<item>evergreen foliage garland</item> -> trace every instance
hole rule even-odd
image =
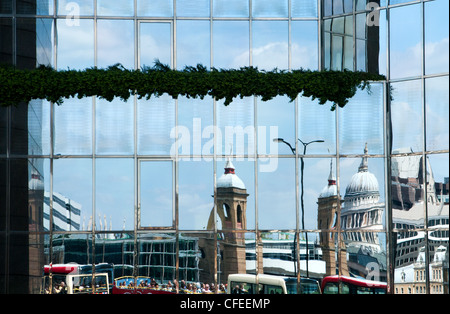
[[[264,102],[278,96],[287,95],[292,102],[298,95],[318,100],[321,106],[328,101],[332,103],[331,110],[335,110],[336,106],[344,107],[348,100],[355,95],[357,88],[370,89],[370,81],[378,81],[385,80],[385,76],[356,71],[314,71],[301,69],[290,71],[279,70],[267,71],[260,71],[254,67],[243,67],[239,69],[208,69],[202,65],[192,66],[187,66],[182,70],[174,70],[156,60],[154,67],[145,67],[139,70],[128,70],[118,63],[105,69],[95,68],[88,68],[84,70],[62,70],[58,71],[50,67],[43,66],[30,70],[17,69],[13,67],[0,67],[0,102],[2,106],[16,105],[20,102],[28,102],[33,99],[44,99],[61,105],[64,98],[75,97],[79,98],[95,96],[111,101],[116,97],[126,101],[131,95],[136,95],[140,98],[150,99],[151,95],[158,96],[166,93],[176,99],[180,96],[185,96],[189,98],[203,98],[208,95],[218,100],[224,99],[224,105],[230,104],[235,97],[260,96]]]

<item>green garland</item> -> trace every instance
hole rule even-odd
[[[316,71],[304,70],[282,71],[278,70],[268,71],[260,71],[254,67],[245,67],[238,69],[208,69],[200,64],[195,67],[186,67],[182,70],[173,70],[157,61],[153,67],[149,67],[138,70],[129,70],[124,68],[119,64],[104,69],[90,68],[81,71],[73,70],[65,70],[57,71],[50,67],[43,66],[30,70],[22,70],[11,67],[0,67],[0,102],[2,106],[16,105],[21,102],[28,102],[33,99],[44,99],[62,105],[63,98],[96,96],[111,101],[116,97],[126,101],[131,95],[136,95],[140,98],[150,99],[152,95],[159,96],[166,93],[176,99],[180,96],[185,96],[189,98],[202,98],[208,95],[218,100],[225,99],[225,105],[230,104],[235,97],[260,96],[264,102],[277,96],[286,95],[293,101],[300,93],[305,97],[311,97],[318,100],[322,105],[329,101],[333,104],[331,110],[335,110],[336,106],[344,107],[348,100],[355,95],[357,88],[364,89],[369,86],[370,81],[378,81],[385,80],[384,76],[364,72],[340,71]]]

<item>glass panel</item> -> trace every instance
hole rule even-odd
[[[96,154],[125,154],[132,155],[134,152],[134,103],[132,99],[125,102],[116,98],[111,102],[101,99],[97,99],[96,108]]]
[[[80,70],[94,66],[94,25],[93,20],[82,19],[76,20],[77,24],[72,24],[65,20],[57,19],[57,26],[58,41],[57,50],[57,68],[61,70],[73,69]]]
[[[381,158],[370,158],[364,157],[362,158],[348,158],[340,160],[340,181],[342,184],[340,188],[340,193],[344,195],[344,201],[341,212],[341,226],[342,230],[353,229],[367,229],[382,230],[384,225],[385,196],[384,173],[384,160]]]
[[[134,45],[129,43],[134,43],[134,21],[122,20],[97,20],[97,43],[98,47],[97,60],[97,66],[100,68],[105,68],[119,63],[127,69],[134,69]]]
[[[258,268],[262,269],[262,246],[261,249],[255,239],[256,238],[254,233],[247,233],[238,232],[234,233],[225,234],[219,233],[218,235],[217,252],[217,284],[226,284],[230,274],[244,274],[246,273],[255,274]],[[228,287],[230,291],[234,289],[237,283],[231,282]],[[251,294],[255,293],[255,290],[248,289],[247,285],[247,293]],[[260,257],[258,258],[256,253],[257,251]],[[215,279],[211,277],[212,283]]]
[[[132,159],[97,158],[95,167],[96,173],[95,184],[95,210],[96,216],[94,221],[97,231],[104,230],[134,230],[135,195],[134,188],[135,179],[134,174],[134,164]]]
[[[213,126],[213,103],[211,98],[207,96],[204,100],[192,99],[188,99],[182,96],[178,101],[178,136],[173,137],[177,139],[175,144],[179,154],[186,157],[181,160],[191,160],[198,161],[202,160],[211,161],[212,159],[214,143]],[[196,156],[192,158],[188,156]]]
[[[287,145],[280,145],[276,140],[277,138],[281,138],[290,143],[293,148],[295,148],[295,102],[290,102],[289,98],[284,96],[280,96],[268,101],[262,101],[261,99],[257,99],[258,113],[257,121],[258,129],[258,154],[291,154],[293,153]],[[271,169],[265,169],[269,171]]]
[[[137,101],[137,143],[138,155],[151,154],[166,155],[174,153],[173,148],[174,150],[173,144],[176,137],[175,128],[175,101],[169,96],[163,95],[159,97],[152,97],[149,101],[142,99]]]
[[[340,153],[344,154],[361,153],[365,143],[368,143],[370,154],[381,154],[384,150],[383,133],[384,89],[382,84],[373,83],[370,87],[370,93],[366,90],[357,90],[356,94],[347,104],[344,108],[338,108],[339,120],[339,129]]]
[[[425,211],[423,202],[424,196],[424,192],[422,187],[423,181],[423,174],[422,157],[417,155],[409,156],[396,156],[392,158],[391,175],[391,193],[392,197],[391,202],[393,210],[393,223],[395,228],[402,229],[417,229],[424,226],[424,217]]]
[[[333,158],[303,158],[304,165],[302,172],[301,158],[299,161],[299,205],[301,226],[307,229],[330,229],[337,226],[336,220],[338,201],[338,197],[336,181],[336,160]]]
[[[216,153],[218,155],[225,154],[229,154],[232,147],[232,154],[247,154],[251,155],[255,153],[254,144],[254,112],[253,97],[246,97],[242,99],[238,98],[234,99],[232,103],[225,107],[223,100],[217,102],[217,128],[218,126]]]
[[[30,159],[28,167],[28,209],[29,231],[36,232],[48,231],[49,221],[49,216],[45,209],[48,207],[48,196],[50,175],[49,170],[49,163],[47,159]]]
[[[318,17],[318,12],[317,3],[316,1],[302,0],[291,0],[291,16],[295,18],[298,17]]]
[[[11,14],[12,12],[12,0],[5,0],[1,2],[0,3],[0,13],[3,14]]]
[[[36,19],[36,61],[38,65],[52,66],[54,62],[53,61],[53,28],[54,23],[52,19],[44,19],[38,18],[40,19]]]
[[[130,16],[134,15],[134,0],[97,0],[97,14],[101,16],[101,15],[106,16]]]
[[[205,284],[202,276],[203,270],[199,264],[202,251],[200,245],[203,244],[203,235],[185,233],[180,236],[179,241],[179,263],[180,293],[202,293],[200,292],[208,293],[205,291],[200,291],[200,289],[205,287],[200,287],[201,282]],[[210,290],[214,290],[214,283],[210,282]]]
[[[417,22],[421,20],[421,10],[420,5],[410,5],[404,7],[394,8],[390,10],[390,72],[391,78],[398,78],[416,76],[421,74],[422,57],[421,40],[421,23]]]
[[[66,234],[57,234],[53,236],[51,242],[53,255],[49,258],[53,265],[60,264],[76,263],[81,265],[92,264],[94,257],[92,253],[92,236],[89,234],[75,234],[70,233]],[[59,275],[53,270],[53,278],[55,286],[58,287],[63,277]]]
[[[261,234],[262,258],[263,269],[258,271],[266,274],[282,276],[288,276],[295,277],[297,272],[296,253],[296,244],[297,238],[295,237],[295,233],[278,231],[280,232],[262,232]],[[275,291],[279,294],[283,294],[283,290],[279,291],[275,287],[271,289],[266,289],[265,294],[276,294]]]
[[[288,17],[288,1],[286,0],[273,1],[267,0],[253,0],[252,5],[252,13],[253,17]]]
[[[318,56],[318,26],[316,21],[291,21],[291,50],[292,54],[291,59],[291,69],[297,69],[302,68],[304,69],[317,70],[319,57]]]
[[[215,21],[213,25],[213,59],[214,63],[213,66],[218,69],[222,68],[227,69],[236,69],[249,65],[249,21]]]
[[[12,47],[13,49],[12,40],[12,18],[0,18],[0,64],[12,64]]]
[[[258,224],[259,229],[291,229],[296,228],[296,206],[295,173],[295,159],[278,158],[278,164],[276,170],[271,172],[261,172],[259,168],[258,179]]]
[[[94,13],[93,4],[93,0],[57,0],[57,15],[66,15],[71,18],[77,18],[77,15],[93,15]]]
[[[242,230],[255,228],[255,211],[254,162],[246,160],[245,161],[233,160],[231,158],[224,161],[217,162],[216,182],[217,192],[215,200],[216,200],[217,214],[215,222],[211,221],[211,215],[208,223],[208,229],[212,230],[215,223],[217,230]]]
[[[282,69],[288,69],[288,23],[284,21],[254,21],[252,30],[253,36],[253,47],[252,51],[253,55],[253,66],[257,67],[261,70],[267,70],[271,71],[275,68]]]
[[[434,150],[449,149],[449,122],[448,118],[449,114],[449,92],[448,88],[449,82],[449,76],[444,77],[430,78],[425,80],[425,85],[426,117],[427,121],[426,126],[427,127],[426,134],[427,135],[426,142],[426,150]]]
[[[6,199],[7,199],[6,195],[7,195],[6,191],[7,183],[6,177],[7,169],[7,162],[6,158],[0,158],[0,231],[2,231],[6,230],[6,224],[7,218],[6,220],[7,204]],[[0,243],[4,243],[5,242],[0,242]]]
[[[449,217],[444,208],[449,200],[449,153],[445,154],[433,154],[427,156],[427,180],[428,220],[428,227],[435,229],[448,229],[448,224],[447,224]]]
[[[437,1],[426,2],[425,4],[425,74],[440,73],[449,71],[449,62],[448,58],[449,52],[449,17],[447,13],[449,10],[449,2],[441,0]]]
[[[53,230],[58,231],[77,231],[92,230],[93,219],[92,215],[92,159],[55,159],[53,165]],[[49,189],[46,193],[46,205],[49,206],[49,200],[50,196]],[[45,217],[49,217],[47,211]],[[45,207],[48,212],[49,207]]]
[[[169,226],[173,227],[173,212],[174,208],[173,204],[173,166],[171,161],[145,161],[140,163],[140,194],[139,204],[140,214],[140,227],[165,227]]]
[[[359,231],[361,230],[356,230],[352,231],[347,231],[342,233],[347,259],[341,266],[340,269],[343,275],[349,276],[349,274],[353,274],[364,279],[372,281],[383,282],[387,282],[387,269],[386,264],[387,260],[386,251],[386,235],[375,230]],[[371,294],[386,293],[386,291],[372,290],[370,286],[358,286],[356,287],[352,287],[350,293],[353,294]]]
[[[338,71],[342,70],[343,56],[343,38],[342,36],[338,36],[332,35],[331,52],[331,70],[335,70]]]
[[[241,1],[243,0],[213,0],[213,17],[249,17],[249,3],[247,0]]]
[[[298,126],[299,138],[305,143],[313,141],[322,140],[325,142],[309,145],[307,149],[307,154],[334,154],[336,151],[336,112],[330,110],[331,106],[330,102],[320,106],[318,100],[311,100],[310,98],[300,97],[299,100],[299,109]],[[303,146],[300,152],[298,153],[303,153]],[[300,142],[298,147],[301,147]]]
[[[55,106],[55,116],[54,120],[55,136],[54,150],[55,154],[92,154],[92,98],[83,98],[81,99],[66,99],[63,105],[59,106]]]
[[[180,17],[210,17],[210,0],[199,0],[195,1],[187,0],[176,0],[176,15]]]
[[[147,66],[152,67],[157,59],[163,64],[171,66],[172,64],[172,50],[171,23],[139,23],[140,30],[139,37],[139,47],[140,67]]]
[[[181,69],[187,66],[195,66],[200,63],[204,66],[209,67],[210,63],[210,26],[209,21],[177,21],[177,68]]]
[[[195,241],[181,237],[176,237],[175,234],[160,234],[144,233],[137,241],[137,249],[138,253],[137,260],[137,276],[136,289],[143,289],[143,294],[148,289],[172,291],[174,281],[176,277],[176,241],[178,240],[181,248],[182,243],[188,242],[190,244]],[[125,280],[129,281],[133,279],[132,277],[121,278],[121,282]],[[187,251],[185,249],[180,249],[180,256]],[[191,249],[189,252],[194,256],[197,256]]]
[[[392,147],[394,151],[411,152],[418,152],[423,150],[423,135],[422,90],[422,85],[420,80],[415,80],[413,81],[409,81],[396,83],[392,83],[391,87],[393,99],[391,103],[392,113],[391,112],[393,140]],[[412,120],[416,123],[411,123]]]
[[[179,229],[190,230],[199,230],[210,229],[208,224],[210,219],[214,217],[213,213],[214,207],[214,198],[211,196],[214,192],[213,171],[213,162],[195,160],[191,161],[179,161],[178,183],[179,203]]]
[[[28,105],[28,153],[31,155],[46,155],[50,153],[50,110],[51,106],[49,102],[42,100],[31,100]]]
[[[154,0],[150,1],[146,0],[137,0],[137,16],[144,16],[165,17],[169,17],[173,16],[173,0]]]

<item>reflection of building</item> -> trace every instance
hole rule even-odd
[[[427,293],[426,284],[426,278],[427,274],[426,269],[425,247],[421,247],[416,260],[408,266],[397,268],[395,274],[395,294],[423,294]],[[443,246],[439,246],[436,251],[432,261],[429,265],[430,283],[430,294],[448,294],[448,253],[447,248]]]
[[[376,269],[378,280],[384,280],[386,268],[386,254],[382,249],[378,234],[383,230],[383,213],[385,205],[380,202],[380,196],[378,180],[368,169],[368,158],[364,156],[359,167],[358,172],[353,175],[347,187],[343,203],[341,208],[340,198],[336,191],[334,175],[331,170],[327,186],[323,190],[318,199],[318,228],[325,231],[320,234],[320,243],[322,247],[323,257],[327,265],[327,275],[336,275],[336,262],[340,263],[340,270],[342,275],[352,275],[366,278],[371,270]],[[367,143],[363,153],[368,154]],[[341,233],[330,232],[340,228]],[[339,247],[339,254],[336,254],[337,247]],[[338,246],[338,236],[340,237]]]
[[[328,183],[323,189],[318,199],[318,218],[317,227],[321,230],[320,237],[320,245],[322,250],[323,258],[326,264],[326,275],[336,275],[337,268],[336,259],[337,249],[339,246],[339,257],[337,263],[341,263],[343,267],[340,268],[345,272],[341,275],[348,275],[348,271],[346,262],[346,250],[343,244],[341,235],[337,233],[337,225],[340,221],[340,203],[342,202],[337,192],[336,181],[332,167],[332,161],[330,167],[330,174],[328,179]],[[337,239],[338,235],[341,241],[339,245],[337,245]]]
[[[448,289],[448,234],[449,218],[448,189],[448,182],[440,183],[435,182],[429,158],[426,159],[426,173],[424,173],[424,164],[422,156],[400,156],[392,159],[392,186],[393,220],[394,227],[399,230],[397,234],[395,262],[396,269],[395,286],[396,293],[426,293],[426,278],[428,270],[430,285],[430,293],[444,293],[442,286]],[[428,254],[429,269],[426,271],[426,260]],[[429,230],[427,235],[423,230],[427,225]],[[404,150],[399,150],[395,153],[407,152]],[[424,175],[428,179],[424,185]],[[424,250],[428,243],[428,253]],[[424,202],[426,194],[427,203]]]
[[[52,230],[57,231],[77,231],[81,230],[80,223],[81,205],[78,203],[54,191],[52,201],[53,199],[53,209],[52,214],[53,222],[53,226]],[[45,192],[44,205],[44,226],[45,230],[50,230],[49,226],[50,224],[50,194],[47,192]]]
[[[217,180],[215,200],[217,215],[217,229],[223,231],[217,247],[217,251],[213,240],[208,240],[204,239],[201,243],[205,250],[206,258],[203,265],[208,269],[211,275],[215,272],[210,268],[215,263],[211,263],[213,256],[220,256],[218,265],[222,278],[226,279],[230,273],[246,273],[245,233],[238,230],[246,230],[246,208],[248,195],[246,191],[245,185],[240,178],[236,175],[234,166],[229,158],[225,167],[225,173]],[[208,221],[207,230],[214,230],[215,213],[213,208]],[[209,281],[212,278],[204,278]],[[205,273],[206,277],[209,274]]]
[[[139,235],[136,241],[131,234],[117,234],[113,240],[99,236],[95,238],[95,259],[92,253],[92,247],[93,243],[91,235],[76,234],[55,236],[52,242],[52,260],[54,264],[71,262],[80,264],[105,263],[114,263],[114,277],[132,276],[136,265],[138,276],[146,276],[154,278],[161,283],[167,283],[175,278],[177,254],[177,243],[178,241],[179,269],[179,280],[194,281],[199,281],[200,272],[199,267],[200,252],[197,237],[177,236],[169,234],[150,233]],[[133,249],[136,244],[139,253],[136,262]]]

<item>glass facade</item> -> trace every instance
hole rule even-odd
[[[27,69],[46,64],[59,70],[109,66],[119,63],[130,70],[154,65],[156,59],[174,69],[201,64],[209,68],[236,68],[254,66],[261,70],[323,69],[364,71],[386,75],[386,82],[372,82],[370,92],[360,89],[345,107],[331,111],[331,102],[324,105],[301,95],[293,102],[281,96],[266,102],[255,96],[236,99],[229,105],[211,98],[197,99],[161,97],[108,101],[96,97],[65,99],[61,106],[40,99],[13,107],[0,107],[0,293],[43,293],[42,278],[45,265],[76,263],[80,265],[113,264],[114,278],[148,276],[164,286],[173,280],[221,286],[232,273],[264,274],[315,279],[320,283],[326,276],[337,275],[386,282],[388,294],[448,293],[449,184],[448,0],[395,1],[391,0],[152,0],[0,0],[0,62]]]

